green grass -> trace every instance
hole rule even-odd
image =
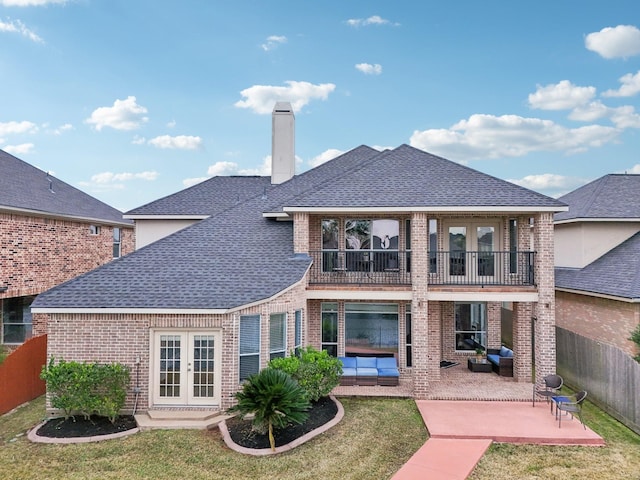
[[[91,444],[57,445],[33,444],[26,439],[25,432],[44,418],[44,398],[40,398],[0,418],[0,478],[23,479],[163,479],[188,478],[193,480],[206,479],[268,479],[357,479],[368,480],[389,479],[427,439],[426,431],[414,402],[410,400],[341,398],[346,413],[342,422],[321,436],[287,453],[268,457],[256,457],[241,455],[226,448],[218,431],[172,430],[144,432],[121,439]],[[493,444],[470,476],[470,480],[583,479],[640,479],[640,437],[587,401],[583,407],[586,424],[605,439],[607,447],[570,447]]]
[[[25,479],[161,479],[189,478],[193,480],[204,479],[355,479],[369,480],[390,478],[427,439],[426,430],[414,402],[406,399],[340,399],[345,409],[345,417],[338,425],[311,441],[287,453],[265,457],[246,456],[229,450],[225,445],[218,430],[206,431],[172,430],[143,432],[120,439],[96,443],[63,445],[29,443],[24,432],[41,421],[44,415],[44,400],[41,398],[0,419],[0,438],[2,443],[0,459],[0,478]]]

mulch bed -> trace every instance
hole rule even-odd
[[[51,438],[65,438],[88,437],[99,436],[117,433],[137,428],[136,422],[133,416],[118,416],[113,424],[107,417],[93,415],[88,419],[80,415],[66,419],[62,418],[57,418],[49,420],[37,430],[36,435]]]
[[[335,402],[330,397],[323,397],[313,404],[309,412],[309,416],[306,422],[300,425],[296,424],[291,425],[284,429],[275,431],[274,434],[276,447],[282,446],[287,444],[325,424],[334,418],[337,414],[338,408]],[[259,449],[270,448],[268,434],[259,434],[252,430],[252,425],[250,420],[243,420],[238,417],[234,417],[225,421],[232,440],[238,445],[248,448]]]

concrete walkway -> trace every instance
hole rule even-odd
[[[431,478],[442,480],[463,480],[467,478],[492,442],[523,444],[605,446],[604,440],[598,435],[588,428],[584,428],[578,419],[563,421],[560,429],[548,403],[540,402],[533,407],[531,402],[460,401],[417,400],[416,403],[431,437],[392,478],[392,480],[407,480]]]

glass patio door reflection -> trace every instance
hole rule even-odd
[[[154,336],[154,362],[153,395],[154,405],[216,405],[220,403],[220,380],[221,338],[220,332],[178,331],[156,332]]]

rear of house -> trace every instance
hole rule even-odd
[[[226,409],[245,378],[298,347],[309,345],[335,356],[393,356],[398,363],[401,383],[409,386],[415,398],[426,398],[431,383],[440,379],[440,360],[463,360],[475,353],[475,348],[501,347],[500,311],[506,301],[513,308],[513,375],[517,381],[532,382],[532,335],[536,336],[535,371],[536,379],[555,371],[555,315],[553,255],[553,214],[567,208],[558,201],[405,145],[381,152],[363,145],[307,172],[293,176],[294,154],[287,129],[279,153],[272,156],[285,163],[267,185],[248,178],[247,188],[256,192],[230,206],[198,212],[205,218],[144,246],[129,256],[46,293],[37,300],[33,311],[49,314],[49,355],[69,360],[119,362],[131,367],[139,395],[130,394],[127,407],[143,410],[174,408]],[[172,202],[164,199],[162,212],[153,203],[129,213],[137,220],[150,220],[153,215],[171,217]],[[279,129],[293,126],[290,105],[274,108],[274,138],[279,138]],[[211,204],[217,204],[216,193],[227,180],[221,177],[210,183]],[[173,197],[180,205],[188,203],[189,191]]]

